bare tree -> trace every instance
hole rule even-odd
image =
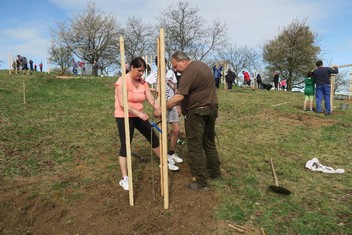
[[[158,35],[157,27],[147,23],[144,23],[139,19],[135,17],[129,17],[125,26],[121,31],[125,41],[125,51],[126,61],[130,61],[134,58],[139,56],[150,55],[154,52],[155,53],[157,41],[156,40]]]
[[[157,18],[159,22],[160,27],[164,28],[166,33],[166,40],[165,51],[170,55],[177,50],[185,51],[193,60],[204,60],[208,56],[220,49],[225,45],[228,40],[226,36],[227,32],[227,27],[225,23],[221,23],[218,19],[213,21],[211,25],[207,26],[206,22],[198,13],[200,8],[196,7],[192,7],[188,1],[180,1],[175,4],[172,4],[165,9],[161,13]]]
[[[299,21],[295,20],[285,28],[283,28],[278,36],[263,44],[263,58],[269,65],[267,67],[270,73],[278,70],[283,78],[287,79],[288,90],[292,90],[295,85],[300,86],[302,83],[303,75],[313,68],[318,54],[320,52],[320,48],[317,44],[318,36],[311,31],[309,26],[306,24],[306,20]]]
[[[238,75],[244,70],[247,70],[253,77],[255,76],[255,72],[259,71],[260,65],[259,56],[257,52],[253,49],[246,47],[248,46],[239,47],[230,44],[226,49],[226,50],[220,52],[219,55],[219,60],[228,63],[235,73]]]
[[[49,49],[50,61],[59,66],[61,70],[61,74],[65,74],[69,67],[71,66],[73,59],[72,51],[69,48],[61,46],[56,45],[53,41]]]
[[[116,65],[116,63],[119,46],[118,38],[120,33],[118,24],[115,18],[111,15],[106,15],[98,9],[96,7],[94,3],[88,3],[88,4],[85,10],[82,14],[73,15],[72,19],[68,19],[68,22],[57,22],[57,30],[52,30],[52,36],[59,44],[68,48],[79,58],[91,64],[95,61],[97,61],[101,67],[102,70],[106,70],[112,66]]]
[[[336,75],[335,76],[334,93],[339,92],[341,92],[345,90],[348,90],[349,86],[349,79],[345,79],[345,78],[347,75],[347,71],[342,73],[339,71],[340,72]]]

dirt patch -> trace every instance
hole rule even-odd
[[[326,117],[322,114],[318,114],[310,111],[304,111],[292,114],[287,113],[283,113],[272,109],[268,109],[258,115],[257,115],[256,119],[272,119],[277,121],[278,122],[288,126],[301,126],[303,125],[309,128],[313,128],[314,129],[319,128],[323,126],[331,125],[333,123],[337,121],[330,119],[323,118]]]
[[[160,195],[160,179],[157,162],[139,162],[134,179],[134,190],[135,206],[129,206],[129,193],[118,186],[116,176],[112,176],[104,182],[92,182],[82,190],[79,199],[72,199],[74,194],[72,188],[66,188],[63,193],[56,196],[44,194],[46,192],[37,193],[43,179],[38,178],[24,178],[16,180],[1,180],[0,219],[0,234],[6,234],[210,234],[221,234],[219,223],[214,217],[215,213],[215,207],[218,203],[218,198],[213,188],[208,192],[201,192],[189,190],[185,186],[190,181],[191,177],[187,163],[179,164],[180,172],[169,172],[170,186],[170,208],[165,211],[163,199]]]

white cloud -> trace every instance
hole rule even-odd
[[[41,33],[40,29],[24,26],[18,26],[20,27],[4,29],[3,32],[4,36],[8,38],[9,40],[13,40],[26,41],[36,39]]]

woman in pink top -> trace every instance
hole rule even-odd
[[[133,59],[130,65],[130,70],[126,75],[127,91],[128,109],[129,115],[130,137],[132,142],[135,127],[152,145],[152,148],[154,153],[159,157],[159,140],[151,125],[148,121],[149,117],[143,110],[143,102],[147,100],[154,108],[154,112],[157,117],[160,113],[159,104],[155,99],[150,91],[147,83],[141,78],[146,68],[146,62],[140,57]],[[125,190],[129,190],[128,181],[127,170],[126,147],[124,116],[123,97],[122,82],[123,80],[121,76],[115,84],[115,114],[120,140],[119,160],[122,176],[122,178],[119,183]],[[171,168],[169,162],[169,169],[174,170],[178,170],[178,168],[171,163]]]

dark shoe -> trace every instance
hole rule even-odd
[[[195,181],[193,182],[190,183],[190,185],[189,183],[187,187],[192,190],[203,191],[209,191],[209,189],[206,185],[202,185]]]
[[[210,179],[210,180],[219,181],[223,179],[221,175],[217,175],[219,176],[213,176],[215,177],[211,176]]]
[[[330,113],[324,113],[324,115],[329,116],[332,114]]]

